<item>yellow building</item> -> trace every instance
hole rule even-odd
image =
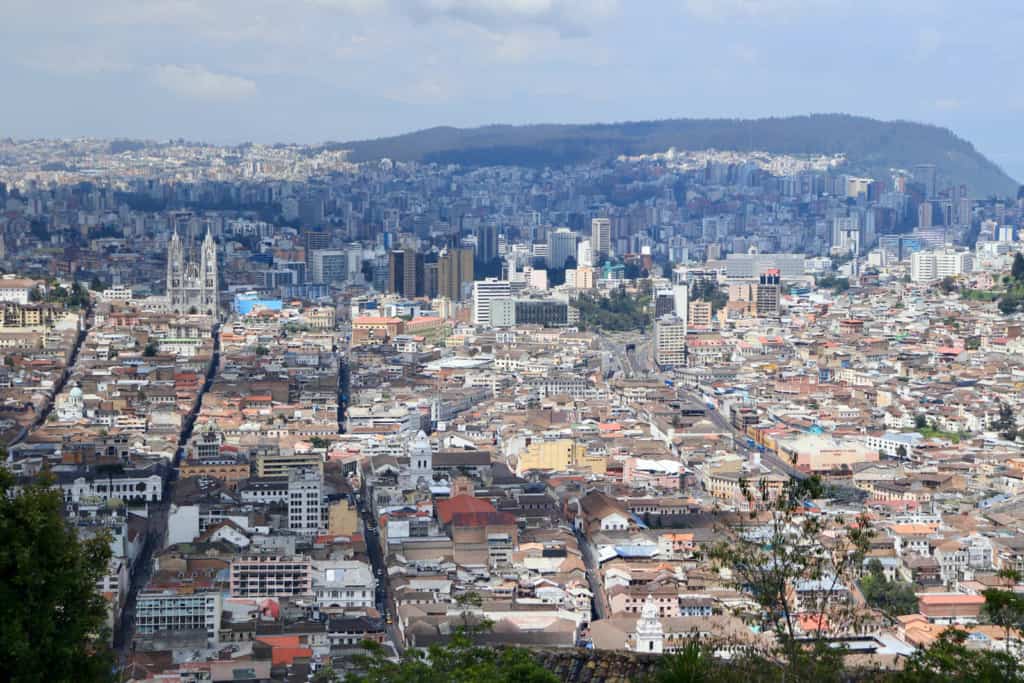
[[[328,512],[328,534],[335,535],[350,536],[358,532],[359,526],[359,517],[357,509],[351,506],[345,498],[330,505]]]
[[[588,455],[586,447],[570,439],[557,439],[559,440],[533,442],[519,457],[516,470],[519,475],[530,470],[550,470],[554,471],[587,470],[595,474],[606,474],[606,462],[603,457]]]

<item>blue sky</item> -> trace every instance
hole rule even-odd
[[[830,112],[916,120],[950,127],[1019,179],[1024,179],[1024,92],[1020,88],[1019,36],[1024,35],[1024,3],[1007,1],[893,0],[281,0],[92,0],[88,1],[4,0],[0,30],[0,83],[5,93],[0,111],[0,136],[184,137],[214,142],[347,140],[393,134],[436,125],[470,126],[498,122],[587,122],[711,116],[744,117]]]

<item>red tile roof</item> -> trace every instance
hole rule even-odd
[[[453,515],[460,513],[481,513],[496,512],[496,508],[490,502],[467,495],[463,494],[452,498],[438,501],[437,506],[437,515],[439,520],[444,524],[449,524],[452,520]]]

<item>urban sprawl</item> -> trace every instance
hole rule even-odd
[[[855,528],[873,532],[852,573],[794,578],[784,592],[797,634],[825,634],[880,665],[893,667],[955,626],[970,633],[971,646],[1020,654],[1021,634],[989,622],[983,591],[1002,585],[1024,591],[1024,454],[1017,426],[1024,401],[1024,257],[1020,257],[1024,199],[977,198],[940,167],[922,165],[871,178],[847,173],[843,157],[681,150],[553,169],[349,161],[346,150],[285,145],[224,147],[175,142],[0,140],[0,436],[9,470],[25,484],[45,473],[64,496],[67,517],[83,538],[109,533],[114,557],[97,590],[108,600],[112,642],[135,678],[183,681],[265,680],[300,681],[326,663],[343,672],[370,639],[393,655],[443,641],[467,622],[488,624],[476,637],[490,645],[659,653],[677,651],[693,638],[755,646],[773,639],[762,602],[713,549],[725,541],[771,535],[781,509],[772,502],[795,482],[820,479],[820,493],[783,512],[788,525],[819,519],[821,548],[839,549]],[[857,621],[822,620],[821,605],[855,609]]]

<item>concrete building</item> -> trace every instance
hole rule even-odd
[[[249,555],[232,558],[230,570],[230,588],[232,597],[282,597],[312,593],[312,570],[310,558],[303,556]]]
[[[547,253],[546,262],[549,268],[563,268],[567,260],[570,258],[576,259],[576,234],[572,232],[569,228],[562,227],[548,233],[547,240]]]
[[[179,593],[173,589],[157,592],[144,591],[138,595],[135,612],[136,634],[145,636],[165,632],[192,631],[204,630],[210,643],[216,643],[219,638],[222,602],[222,595],[217,592],[191,593]]]
[[[606,218],[593,218],[591,225],[591,235],[590,246],[592,254],[592,259],[594,263],[598,263],[603,259],[611,255],[611,226],[610,219]]]
[[[655,322],[655,347],[656,361],[659,365],[669,367],[683,367],[686,362],[687,320],[673,315],[663,317]]]
[[[294,469],[289,472],[288,485],[288,519],[289,529],[301,535],[308,536],[313,536],[325,528],[322,483],[322,479],[319,469]]]
[[[506,280],[499,280],[492,277],[481,281],[474,282],[473,289],[473,324],[478,325],[491,325],[491,302],[503,299],[511,299],[511,283]]]
[[[954,277],[972,272],[974,260],[972,254],[968,251],[959,252],[953,249],[940,249],[942,250],[921,251],[911,254],[911,280],[916,283],[926,283],[948,277]]]

